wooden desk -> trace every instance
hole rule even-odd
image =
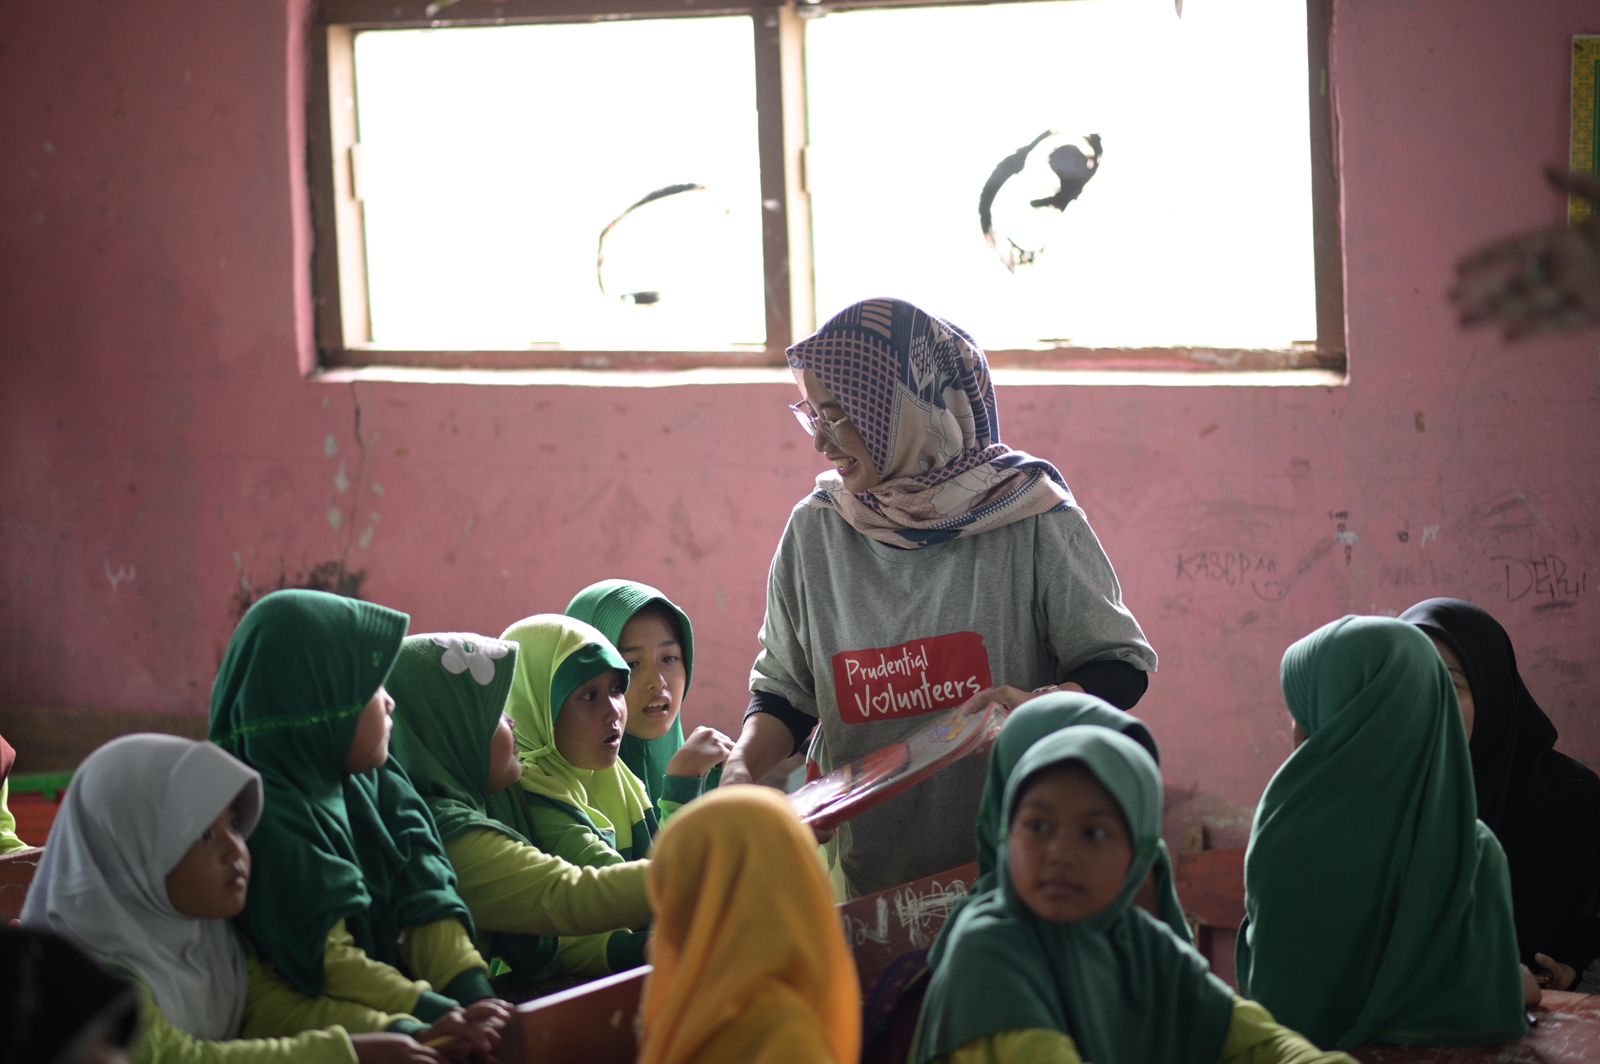
[[[6,923],[20,916],[27,891],[32,882],[38,864],[43,852],[42,848],[34,847],[24,850],[13,851],[0,857],[0,923]]]
[[[1532,1012],[1536,1020],[1528,1035],[1516,1042],[1493,1046],[1459,1047],[1374,1047],[1359,1050],[1351,1054],[1365,1064],[1451,1064],[1468,1061],[1492,1064],[1590,1064],[1600,1060],[1600,996],[1547,990],[1540,1006]]]

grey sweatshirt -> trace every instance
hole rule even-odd
[[[985,688],[1005,683],[1028,690],[1057,681],[1091,660],[1114,659],[1153,672],[1158,659],[1124,603],[1114,571],[1081,510],[1074,507],[1022,520],[987,532],[913,550],[891,548],[853,530],[836,511],[800,503],[792,513],[770,568],[766,614],[750,690],[777,695],[820,721],[810,755],[826,772],[903,738],[936,712],[955,707]],[[947,768],[936,777],[841,826],[837,847],[852,897],[966,864],[975,858],[975,818],[986,769],[984,757],[973,757]]]

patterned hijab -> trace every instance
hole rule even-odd
[[[647,606],[656,605],[665,610],[676,622],[685,671],[684,697],[685,701],[693,673],[694,651],[693,630],[687,615],[658,589],[635,581],[612,579],[593,584],[579,592],[565,610],[567,615],[591,624],[615,646],[619,644],[623,630],[634,615]],[[681,704],[677,716],[665,734],[655,739],[642,739],[624,733],[619,757],[645,784],[652,803],[658,802],[663,792],[667,764],[684,744]]]
[[[951,930],[945,962],[934,972],[923,1007],[912,1060],[918,1064],[946,1056],[967,1044],[1009,1031],[1046,1028],[1069,1035],[1083,1061],[1136,1061],[1151,1064],[1217,1060],[1231,1019],[1234,996],[1193,948],[1133,903],[1161,852],[1162,788],[1158,767],[1142,745],[1102,727],[1069,727],[1034,743],[1017,763],[1005,788],[996,870],[997,888],[963,909]],[[1009,825],[1031,776],[1066,763],[1085,768],[1121,808],[1132,836],[1133,858],[1118,897],[1107,909],[1074,923],[1054,923],[1034,914],[1015,890],[1009,865]]]
[[[1434,597],[1414,605],[1400,616],[1450,647],[1462,663],[1475,705],[1474,728],[1469,743],[1479,816],[1497,836],[1509,861],[1519,940],[1524,961],[1532,962],[1534,952],[1545,952],[1581,971],[1600,951],[1600,779],[1587,767],[1554,749],[1558,731],[1522,681],[1509,635],[1490,614],[1467,601]]]
[[[1518,1038],[1526,1029],[1505,856],[1489,829],[1478,820],[1467,744],[1450,676],[1433,646],[1417,627],[1391,618],[1346,616],[1291,644],[1283,657],[1282,685],[1289,711],[1306,737],[1270,780],[1257,809],[1245,861],[1246,917],[1237,942],[1237,970],[1241,991],[1320,1046],[1347,1049],[1374,1042],[1401,1044],[1488,1043]]]
[[[1074,500],[1060,473],[1050,463],[1001,444],[997,408],[985,354],[963,330],[902,300],[878,298],[860,302],[835,315],[814,334],[787,349],[788,364],[796,371],[810,370],[836,398],[864,441],[882,480],[866,494],[849,493],[836,471],[820,474],[810,505],[836,509],[854,529],[876,540],[901,548],[915,548],[985,531],[1073,505]]]
[[[980,875],[970,895],[955,902],[929,953],[929,966],[935,968],[942,962],[949,930],[957,913],[968,904],[997,888],[996,867],[999,841],[1004,832],[1002,805],[1006,787],[1020,758],[1038,741],[1061,730],[1077,726],[1096,726],[1110,729],[1138,742],[1159,765],[1159,754],[1153,737],[1143,722],[1092,695],[1075,692],[1057,692],[1029,700],[1008,715],[990,754],[987,780],[981,797],[977,822],[977,861]],[[1156,895],[1161,918],[1180,940],[1192,944],[1192,936],[1177,895],[1170,857],[1163,840],[1153,866]]]
[[[247,975],[244,952],[228,921],[192,918],[172,907],[165,879],[218,816],[238,799],[242,834],[249,836],[261,816],[262,788],[258,774],[214,745],[166,735],[134,734],[111,741],[90,755],[76,772],[26,898],[21,920],[24,926],[50,930],[70,938],[106,964],[129,971],[148,986],[166,1020],[196,1038],[213,1042],[236,1037],[246,1003]]]
[[[627,682],[628,666],[605,636],[586,623],[561,614],[539,614],[513,624],[500,637],[520,647],[507,706],[515,724],[517,745],[523,766],[521,789],[536,799],[552,803],[583,819],[626,860],[647,856],[656,822],[646,787],[620,759],[607,770],[581,770],[559,752],[555,739],[555,721],[565,700],[575,690],[607,669],[619,670]]]
[[[327,935],[341,919],[361,950],[383,963],[397,966],[400,931],[454,916],[472,933],[471,917],[455,890],[455,876],[428,810],[398,762],[391,758],[380,768],[354,776],[344,768],[362,711],[386,679],[398,655],[409,617],[381,606],[317,591],[289,590],[268,594],[251,607],[232,637],[212,692],[211,739],[261,773],[266,797],[261,824],[251,840],[254,876],[241,922],[254,943],[289,983],[312,997],[322,992]]]
[[[664,829],[649,871],[648,892],[654,913],[653,970],[643,991],[641,1064],[671,1064],[694,1061],[759,1061],[763,1064],[816,1064],[821,1060],[852,1064],[860,1054],[861,1009],[858,977],[812,837],[781,794],[765,787],[747,786],[718,790],[679,811]],[[827,1045],[827,1056],[819,1055],[818,1038]]]

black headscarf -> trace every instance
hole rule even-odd
[[[1600,777],[1584,765],[1553,749],[1559,733],[1520,679],[1509,635],[1489,613],[1466,601],[1434,597],[1412,606],[1400,616],[1450,647],[1462,663],[1476,710],[1470,748],[1480,817],[1501,841],[1510,865],[1519,947],[1527,964],[1536,952],[1544,953],[1582,973],[1600,953]]]

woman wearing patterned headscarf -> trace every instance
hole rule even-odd
[[[983,350],[960,328],[900,299],[871,299],[848,308],[787,352],[803,400],[791,407],[816,448],[834,465],[792,512],[769,573],[767,608],[743,731],[724,773],[724,783],[758,779],[817,731],[810,756],[826,771],[902,739],[929,715],[982,696],[1013,707],[1041,686],[1086,691],[1127,709],[1141,696],[1157,659],[1121,598],[1119,583],[1093,531],[1055,466],[1002,444],[993,388]],[[982,759],[971,759],[841,827],[837,846],[849,891],[859,895],[972,861],[971,819],[984,781]]]

